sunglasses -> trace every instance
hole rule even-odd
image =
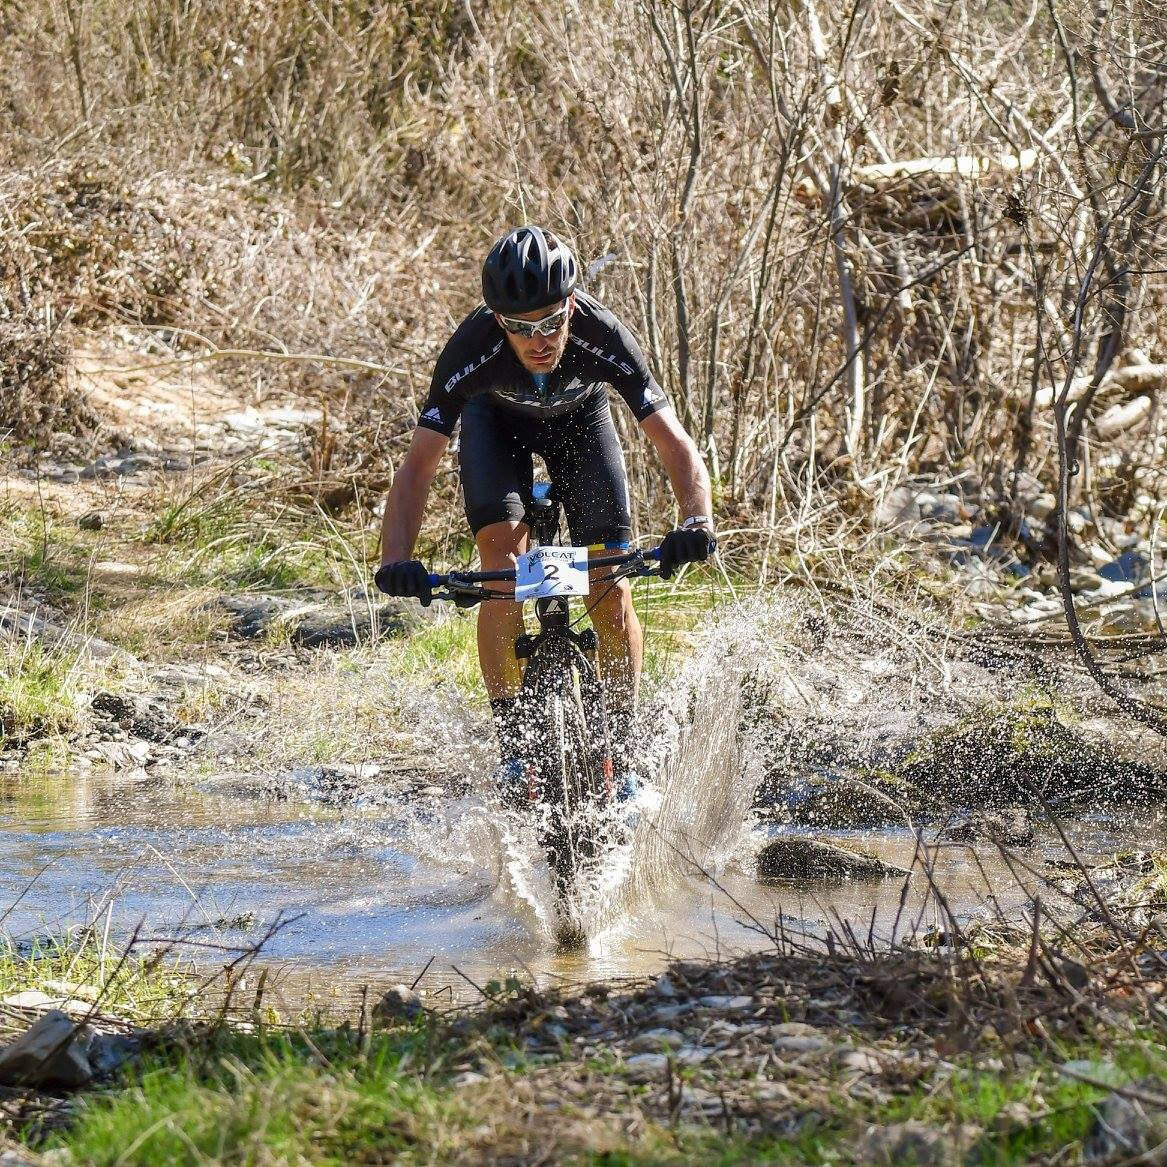
[[[538,335],[550,336],[562,328],[569,315],[569,305],[563,307],[548,315],[534,321],[511,318],[499,314],[498,318],[502,326],[507,332],[529,338]]]

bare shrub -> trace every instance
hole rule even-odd
[[[18,322],[0,322],[0,440],[15,443],[17,460],[28,460],[57,443],[59,434],[67,434],[72,438],[92,439],[102,428],[101,420],[85,397],[67,375],[67,350],[52,332],[26,319]]]
[[[1032,497],[1057,485],[1052,389],[1072,366],[1093,382],[1067,419],[1069,441],[1092,469],[1072,483],[1073,501],[1091,505],[1097,467],[1108,477],[1105,510],[1148,523],[1158,496],[1164,421],[1155,403],[1128,428],[1096,425],[1102,411],[1137,395],[1107,373],[1131,345],[1154,363],[1163,323],[1162,18],[1143,0],[1083,12],[1051,0],[1020,13],[983,0],[948,5],[687,0],[603,6],[432,2],[401,5],[283,0],[257,5],[130,3],[87,5],[81,29],[56,5],[9,6],[0,57],[13,84],[10,156],[38,175],[60,165],[47,156],[100,155],[140,198],[160,200],[162,233],[138,218],[135,237],[164,245],[150,266],[164,285],[128,310],[133,319],[192,330],[208,347],[311,351],[363,359],[386,371],[247,366],[261,386],[290,385],[330,397],[330,424],[307,443],[310,476],[338,501],[385,480],[443,339],[477,297],[477,266],[491,238],[509,222],[543,220],[566,234],[593,268],[589,286],[631,322],[682,416],[704,443],[725,515],[779,549],[813,518],[823,539],[849,540],[899,481],[944,474],[992,519],[1018,531]],[[668,493],[652,459],[631,460],[644,528],[667,521]],[[101,310],[127,314],[116,294]],[[1051,552],[1039,531],[1030,551]]]

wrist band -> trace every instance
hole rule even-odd
[[[680,525],[680,530],[687,530],[699,527],[712,528],[712,521],[710,517],[705,515],[696,515],[685,518]]]

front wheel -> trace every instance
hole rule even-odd
[[[546,851],[561,908],[568,905],[582,871],[594,863],[602,848],[601,810],[611,796],[611,764],[603,718],[602,694],[591,663],[571,644],[563,641],[545,646],[545,651],[529,662],[525,680],[533,708],[541,711],[543,753],[541,771],[540,841]]]

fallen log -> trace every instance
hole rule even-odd
[[[1167,384],[1167,363],[1131,364],[1109,370],[1099,386],[1100,391],[1118,389],[1129,395],[1153,394]],[[1071,380],[1066,403],[1073,403],[1082,397],[1092,382],[1092,375],[1082,375]],[[1061,386],[1040,388],[1035,397],[1035,404],[1040,408],[1048,408],[1061,392]]]
[[[1006,154],[994,157],[973,155],[938,156],[863,165],[852,169],[850,176],[852,182],[878,183],[899,178],[933,175],[956,176],[975,179],[999,172],[1020,172],[1029,170],[1036,164],[1038,153],[1037,149],[1026,148],[1015,154]]]
[[[1148,364],[1131,364],[1112,371],[1109,378],[1116,382],[1129,392],[1144,393],[1160,389],[1167,381],[1167,363]]]
[[[1034,168],[1039,155],[1037,149],[1027,148],[1016,153],[997,156],[967,155],[936,156],[868,164],[854,167],[840,177],[845,189],[862,184],[877,186],[901,179],[936,176],[946,178],[954,176],[974,181],[1000,173],[1018,173]],[[795,196],[804,202],[815,198],[818,189],[812,177],[804,177],[795,186]]]

